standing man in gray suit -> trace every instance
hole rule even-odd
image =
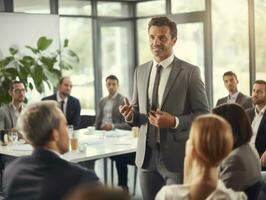
[[[119,85],[119,81],[117,77],[113,75],[111,75],[106,78],[106,87],[108,91],[108,96],[102,98],[99,104],[96,117],[96,122],[95,122],[97,130],[104,130],[109,131],[115,129],[119,129],[130,130],[131,128],[124,120],[123,116],[119,113],[119,106],[123,104],[123,97],[118,91]],[[127,184],[128,180],[127,177],[128,173],[127,164],[134,164],[135,157],[135,153],[129,153],[125,154],[116,156],[112,156],[111,159],[115,161],[118,175],[118,185],[122,187],[124,190],[128,190],[128,186]]]
[[[140,135],[138,141],[136,159],[136,163],[140,170],[140,183],[144,200],[153,200],[156,194],[164,184],[168,185],[178,183],[182,183],[183,175],[183,167],[185,148],[185,144],[188,137],[188,133],[192,120],[198,115],[209,112],[209,107],[203,82],[200,77],[200,72],[199,68],[177,58],[173,53],[173,47],[177,40],[177,30],[176,23],[165,17],[155,17],[149,22],[148,29],[150,48],[153,55],[153,60],[137,67],[134,76],[134,87],[132,101],[131,105],[125,97],[125,104],[120,107],[120,111],[127,122],[134,126],[140,126]]]
[[[227,103],[236,103],[240,105],[243,109],[246,109],[253,108],[252,98],[238,91],[237,85],[239,82],[235,73],[231,71],[228,71],[223,74],[224,87],[225,86],[229,93],[229,95],[218,100],[216,106]]]
[[[13,81],[11,85],[9,91],[9,93],[12,98],[12,100],[10,104],[3,105],[0,109],[0,130],[10,129],[12,128],[16,128],[17,122],[18,117],[22,110],[25,106],[24,102],[25,100],[25,93],[26,91],[23,82],[19,81]]]

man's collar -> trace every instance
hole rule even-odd
[[[116,98],[118,94],[118,92],[117,92],[112,96],[108,96],[108,99],[112,99],[112,100]]]
[[[236,92],[232,95],[229,94],[228,96],[229,98],[233,98],[236,99],[239,93],[238,91]]]
[[[56,96],[57,101],[60,102],[64,101],[66,103],[68,99],[68,97],[67,97],[64,99],[63,100],[59,94],[59,91],[57,91]]]
[[[174,58],[174,54],[172,53],[171,55],[159,63],[158,64],[154,58],[153,61],[153,66],[156,66],[157,64],[160,65],[165,69],[167,67],[173,62]]]

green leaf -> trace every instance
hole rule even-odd
[[[32,66],[33,64],[34,66],[35,61],[33,57],[29,56],[25,56],[20,60],[18,61],[24,66],[28,67],[28,68]]]
[[[41,62],[46,66],[48,70],[52,70],[53,69],[55,64],[57,61],[56,55],[55,57],[48,57],[42,56],[40,59]]]
[[[30,81],[29,86],[30,90],[33,90],[33,86],[31,82]]]
[[[51,45],[52,41],[52,39],[49,39],[44,36],[42,37],[40,37],[37,43],[38,50],[41,50],[42,51],[46,49]]]
[[[63,45],[64,49],[66,47],[68,47],[69,41],[70,40],[66,39],[64,41],[64,47]]]
[[[36,64],[37,65],[32,66],[31,71],[31,75],[35,84],[36,87],[36,84],[40,84],[43,80],[43,70],[41,66]]]
[[[26,45],[25,47],[31,50],[34,54],[38,54],[39,52],[39,50],[30,46]]]
[[[10,46],[9,51],[11,54],[11,55],[15,55],[18,51],[19,50],[11,47]]]

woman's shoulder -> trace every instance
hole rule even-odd
[[[189,200],[189,185],[169,185],[167,186],[163,186],[159,192],[157,194],[155,198],[155,200],[166,200],[164,199],[171,200]]]
[[[220,179],[219,181],[216,190],[206,199],[209,200],[218,200],[222,199],[227,200],[247,200],[247,198],[244,192],[236,192],[231,189],[226,188],[224,184]]]

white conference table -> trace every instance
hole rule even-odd
[[[134,152],[136,151],[137,142],[137,138],[133,137],[132,131],[119,130],[119,129],[111,131],[87,130],[89,129],[78,129],[79,135],[79,145],[84,147],[82,153],[79,149],[74,151],[70,151],[62,155],[62,159],[63,158],[71,162],[75,162],[76,163],[84,161],[93,160],[118,155]],[[0,145],[0,154],[10,155],[11,156],[18,157],[32,154],[32,147],[28,144],[21,144],[18,142],[17,144],[13,144],[5,146]]]

